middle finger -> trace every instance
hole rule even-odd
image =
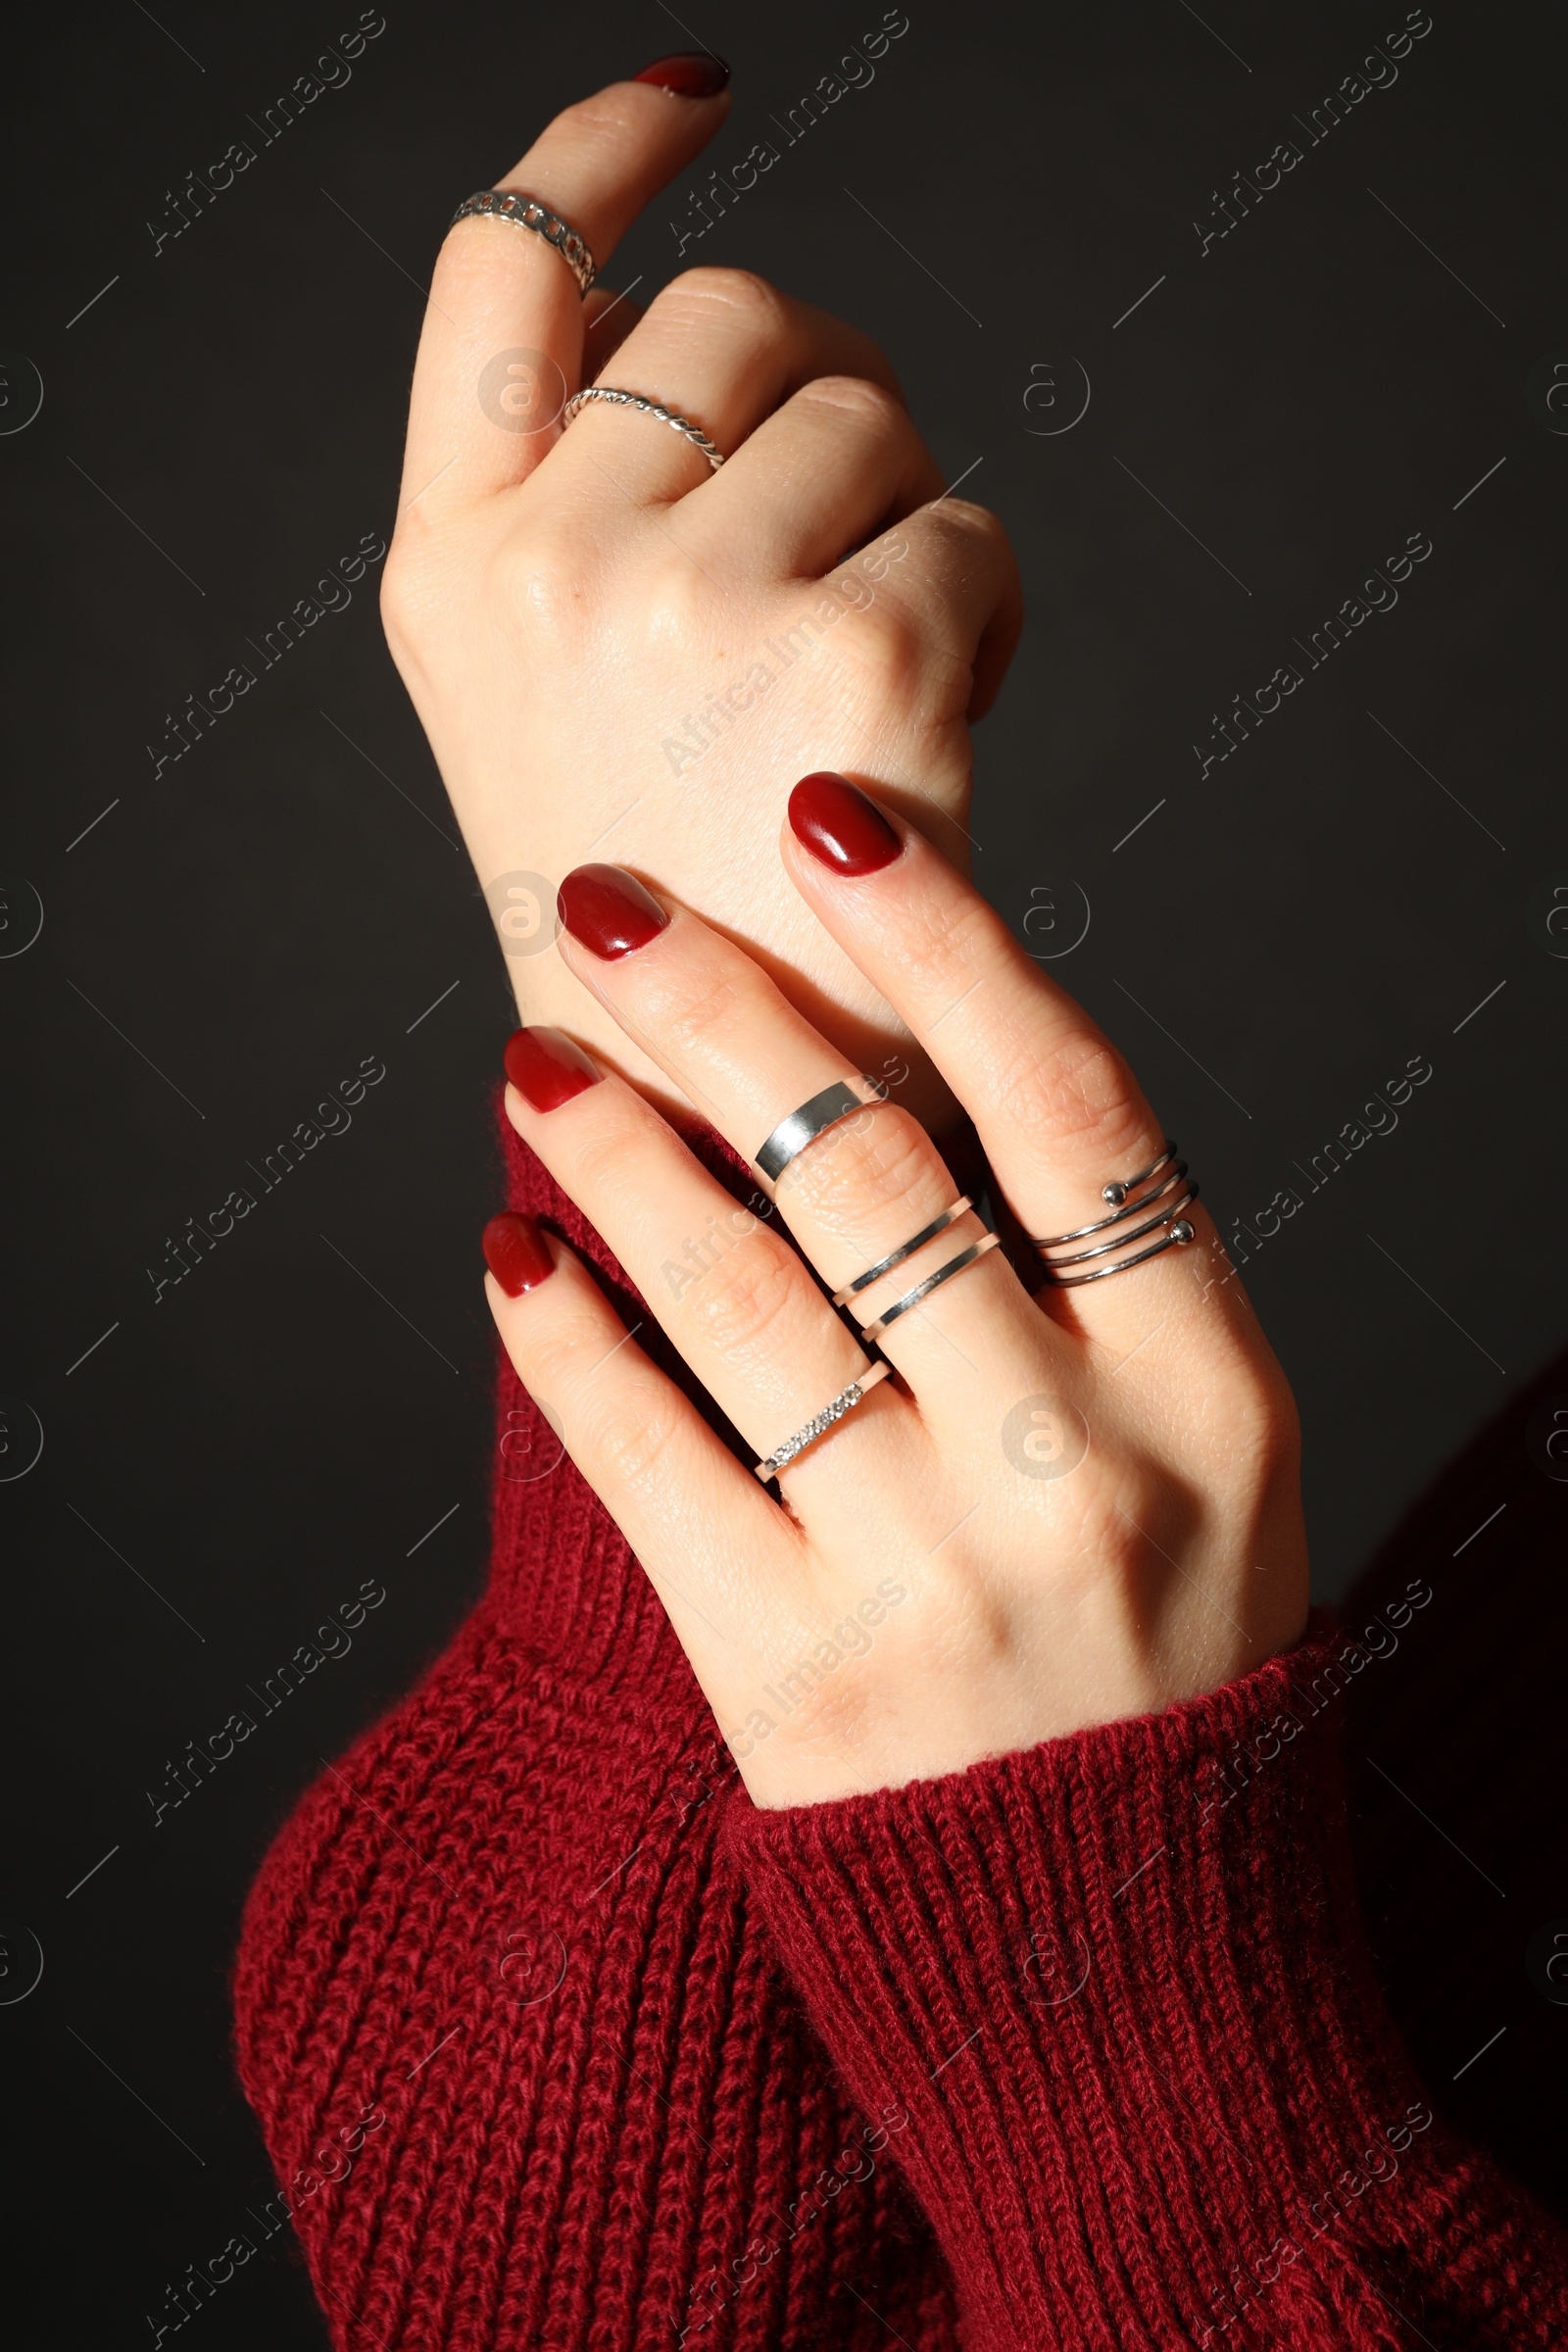
[[[941,1155],[916,1119],[893,1102],[876,1100],[876,1083],[853,1068],[787,1001],[753,959],[684,908],[667,909],[624,869],[593,864],[568,874],[560,891],[563,956],[625,1030],[704,1112],[715,1129],[766,1177],[763,1142],[795,1111],[836,1085],[851,1087],[862,1106],[829,1126],[780,1170],[774,1195],[790,1229],[834,1293],[841,1293],[955,1208],[960,1197]],[[953,1350],[1005,1383],[1055,1338],[1000,1251],[993,1250],[962,1267],[874,1338],[912,1386],[924,1411],[950,1392]],[[874,1326],[929,1278],[989,1239],[971,1207],[962,1210],[851,1301],[861,1329]]]

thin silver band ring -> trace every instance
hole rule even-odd
[[[872,1363],[837,1396],[771,1454],[754,1465],[754,1475],[764,1485],[774,1479],[780,1470],[859,1403],[868,1393],[890,1374],[891,1367],[884,1359]]]
[[[961,1196],[952,1205],[904,1245],[879,1261],[833,1297],[832,1303],[836,1308],[842,1308],[880,1278],[902,1264],[927,1243],[955,1223],[959,1216],[973,1205],[970,1196]]]
[[[858,1083],[869,1091],[863,1097],[853,1086],[840,1080],[807,1101],[776,1125],[753,1156],[765,1178],[774,1183],[790,1163],[827,1129],[847,1117],[886,1099],[886,1087],[864,1074]]]
[[[627,407],[649,415],[679,432],[707,459],[711,469],[716,470],[725,463],[723,454],[707,433],[681,414],[642,394],[608,386],[591,386],[579,391],[567,401],[562,413],[562,425],[568,426],[585,406],[598,401]]]
[[[596,265],[587,243],[563,218],[523,192],[493,190],[480,190],[463,201],[454,214],[448,229],[469,217],[500,218],[535,232],[556,248],[572,272],[584,298],[595,280]]]
[[[922,1302],[943,1284],[968,1267],[1000,1245],[1000,1235],[988,1233],[899,1299],[873,1322],[862,1330],[862,1340],[870,1342],[880,1339],[890,1326]]]

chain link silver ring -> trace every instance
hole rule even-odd
[[[539,202],[520,191],[481,190],[463,201],[454,213],[448,230],[468,217],[499,218],[535,232],[556,248],[572,272],[585,298],[596,277],[596,263],[584,239],[565,220]]]

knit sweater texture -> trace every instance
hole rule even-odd
[[[1328,1627],[1222,1691],[891,1791],[779,1812],[754,1808],[655,1592],[504,1361],[491,1578],[485,1597],[419,1687],[316,1784],[279,1835],[248,1901],[234,1980],[238,2065],[340,2352],[619,2352],[620,2347],[762,2352],[1148,2352],[1227,2344],[1378,2352],[1568,2344],[1568,2240],[1528,2197],[1438,2117],[1390,2022],[1359,1925],[1337,1750],[1346,1651]],[[639,1304],[603,1246],[503,1121],[511,1203],[541,1215],[593,1260],[631,1321]]]

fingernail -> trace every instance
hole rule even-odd
[[[669,916],[648,890],[629,873],[612,864],[592,863],[578,867],[566,876],[557,893],[560,919],[572,938],[603,959],[617,959],[649,943],[666,926]]]
[[[859,876],[880,870],[901,854],[902,840],[872,801],[853,783],[837,773],[822,771],[806,776],[794,787],[788,806],[789,821],[797,840],[821,863],[839,875]]]
[[[504,1063],[508,1078],[535,1111],[551,1111],[599,1081],[602,1074],[582,1049],[561,1031],[549,1026],[521,1027],[506,1042]]]
[[[687,98],[707,98],[720,93],[729,83],[730,70],[726,62],[711,53],[683,51],[662,58],[649,65],[634,76],[637,81],[656,85]]]
[[[532,1218],[519,1212],[506,1211],[491,1218],[482,1232],[482,1250],[489,1269],[509,1297],[516,1297],[542,1284],[554,1270],[553,1260],[541,1230]]]

